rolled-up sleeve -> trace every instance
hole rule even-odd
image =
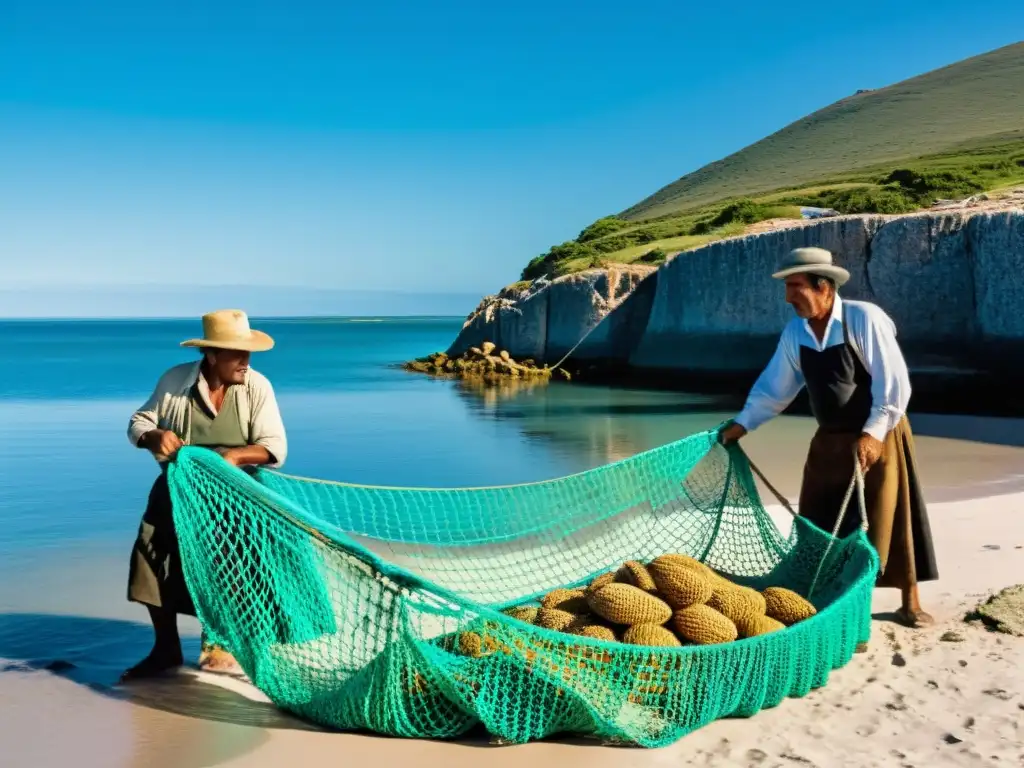
[[[285,428],[273,388],[268,379],[260,375],[252,377],[250,389],[251,427],[250,440],[253,444],[263,446],[270,454],[273,461],[268,465],[274,468],[280,468],[286,460],[288,447]]]
[[[751,432],[779,414],[792,403],[804,385],[804,380],[797,353],[797,344],[793,336],[792,326],[787,326],[780,338],[776,351],[765,369],[755,383],[740,414],[736,417],[735,422]]]
[[[166,389],[167,374],[159,379],[157,384],[150,396],[130,417],[127,433],[129,440],[133,446],[138,447],[141,439],[146,433],[158,428],[158,406],[161,398]]]
[[[899,422],[908,407],[910,396],[909,373],[903,356],[897,342],[895,324],[884,312],[876,308],[867,308],[851,319],[851,335],[859,348],[864,365],[871,376],[872,407],[862,431],[881,441]]]

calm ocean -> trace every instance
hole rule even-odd
[[[0,321],[0,657],[72,659],[78,666],[105,660],[115,665],[146,648],[150,631],[139,626],[129,649],[121,647],[126,625],[113,621],[144,622],[144,610],[125,601],[127,558],[157,466],[146,453],[129,445],[125,433],[128,419],[168,366],[195,358],[196,352],[178,347],[179,341],[200,334],[199,321],[60,321]],[[404,372],[394,364],[445,348],[461,327],[461,318],[403,318],[399,319],[320,319],[252,321],[276,337],[276,349],[253,357],[253,367],[269,376],[277,393],[290,443],[286,472],[358,483],[442,487],[517,483],[555,477],[607,463],[713,425],[729,414],[709,408],[707,401],[680,393],[639,391],[554,383],[530,388],[484,390]],[[82,647],[82,629],[71,617],[94,617],[112,621],[88,627],[89,643]]]

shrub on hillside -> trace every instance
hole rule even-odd
[[[812,196],[792,198],[791,202],[800,205],[831,208],[843,214],[861,214],[866,213],[895,214],[906,213],[914,210],[918,207],[914,199],[896,185],[892,187],[869,187],[834,190],[826,190]]]
[[[646,229],[639,229],[587,243],[595,251],[599,253],[610,253],[637,245],[641,245],[655,241],[658,237]]]
[[[645,253],[637,259],[639,261],[645,263],[658,263],[663,261],[667,258],[667,254],[663,249],[655,248]]]
[[[614,216],[608,216],[597,220],[582,231],[577,238],[577,242],[584,243],[608,236],[626,227],[630,226],[630,222],[618,218]]]
[[[582,244],[576,241],[568,241],[557,246],[552,247],[548,252],[531,260],[520,276],[522,280],[533,280],[543,275],[555,272],[557,264],[573,259],[584,257],[593,257],[595,253],[594,249],[586,244]]]
[[[927,205],[939,198],[959,198],[966,197],[984,190],[985,185],[978,177],[984,170],[979,166],[959,170],[923,171],[906,168],[896,169],[882,180],[883,185],[897,187],[921,205]]]
[[[748,198],[741,198],[724,207],[714,217],[699,221],[694,225],[689,234],[698,235],[703,235],[730,225],[746,225],[772,218],[799,217],[799,211],[788,205],[776,205],[760,203]]]

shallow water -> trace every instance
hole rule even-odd
[[[143,608],[125,601],[127,558],[157,466],[147,454],[130,446],[124,433],[132,410],[144,401],[163,369],[195,356],[177,342],[199,332],[197,322],[171,321],[0,322],[0,650],[0,657],[43,664],[59,659],[75,664],[79,674],[103,682],[146,649],[150,630],[133,623],[145,620]],[[510,484],[556,477],[608,463],[711,427],[731,415],[733,405],[685,393],[604,388],[560,383],[479,388],[407,373],[395,367],[398,362],[444,348],[461,326],[457,318],[416,318],[367,322],[338,319],[270,321],[258,324],[278,339],[274,351],[254,357],[253,366],[269,376],[275,387],[289,434],[288,473],[368,484],[447,487]],[[921,437],[919,450],[926,487],[933,495],[1003,492],[1021,481],[1021,449],[977,443],[980,423],[922,417],[918,434],[957,434],[960,439]],[[811,424],[807,418],[783,417],[747,439],[748,451],[786,495],[795,496]],[[1022,430],[1004,426],[998,441],[1009,442]],[[197,628],[193,620],[182,620],[183,629],[192,636]]]

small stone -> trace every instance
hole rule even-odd
[[[499,356],[504,362],[509,362],[511,358],[507,350],[502,350],[499,352]]]
[[[495,348],[496,345],[492,342],[486,340],[481,346],[481,350],[483,355],[487,356],[491,354]]]
[[[975,725],[976,721],[974,717],[967,717],[964,723],[964,727],[967,729],[971,729]]]
[[[952,733],[948,733],[943,736],[943,741],[948,744],[953,745],[958,744],[964,741]]]
[[[906,661],[904,657],[901,653],[898,652],[893,654],[892,661],[892,666],[902,667],[906,667]]]
[[[996,551],[1001,549],[1000,545],[992,544],[983,545],[983,549],[992,551]]]
[[[1014,698],[1012,694],[1003,689],[997,688],[983,690],[983,693],[1003,701],[1008,701]]]
[[[885,704],[886,708],[892,711],[904,711],[907,709],[903,695],[897,693],[894,700]]]
[[[968,666],[968,662],[965,660],[959,660],[958,665],[962,668],[964,668]]]
[[[959,643],[965,641],[965,637],[960,633],[953,631],[947,631],[940,637],[940,641],[945,642]]]

